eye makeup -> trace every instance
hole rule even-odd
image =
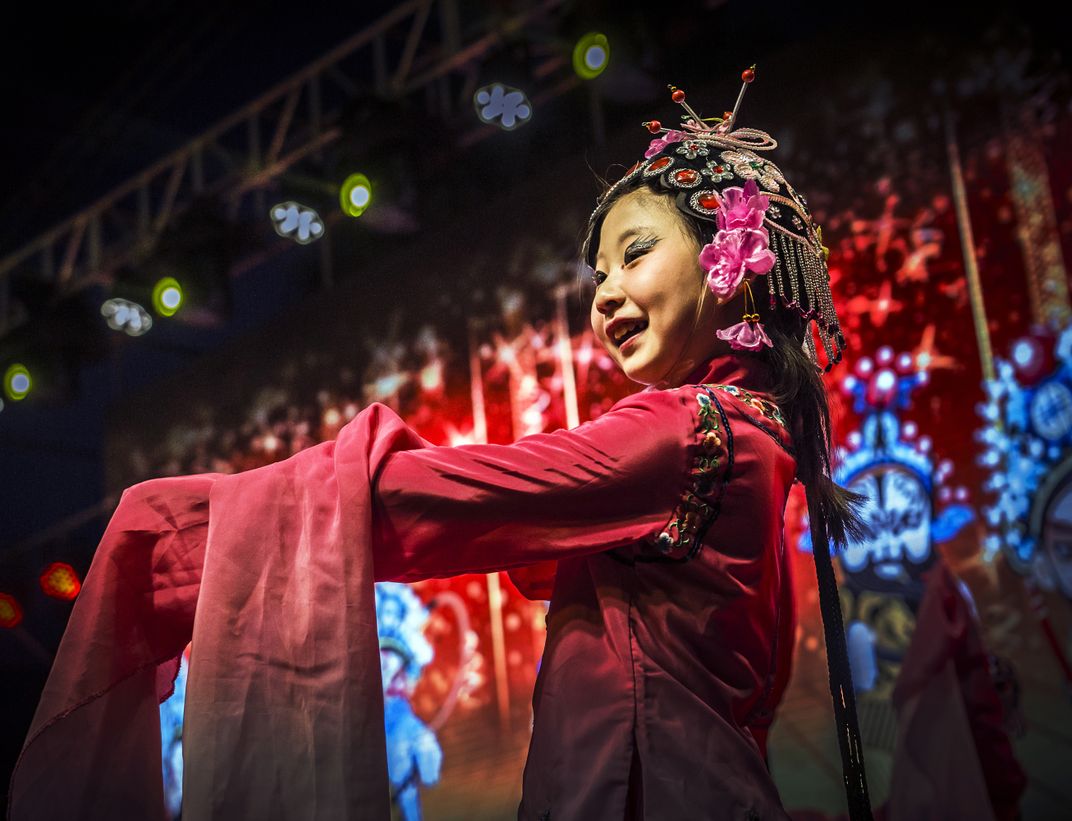
[[[651,249],[659,240],[655,237],[651,236],[639,238],[630,244],[625,251],[623,257],[625,264],[628,264]]]
[[[625,250],[623,256],[623,261],[626,266],[644,254],[651,250],[660,239],[653,236],[639,237],[631,243]],[[605,273],[595,270],[591,276],[591,281],[594,287],[598,287],[607,276]]]

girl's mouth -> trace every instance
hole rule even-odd
[[[630,334],[624,341],[619,344],[619,351],[626,352],[634,347],[635,347],[637,338],[643,333],[646,328],[646,323],[645,326]]]

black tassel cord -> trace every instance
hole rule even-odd
[[[843,776],[850,821],[872,821],[872,812],[867,787],[865,769],[853,687],[849,664],[839,596],[830,553],[830,544],[821,503],[812,489],[806,485],[805,492],[812,537],[812,551],[816,567],[821,611],[827,650],[829,678],[843,768]]]

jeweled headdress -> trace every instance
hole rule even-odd
[[[588,235],[582,253],[587,264],[594,266],[593,241],[618,189],[640,178],[673,194],[681,211],[716,224],[714,239],[701,251],[700,262],[708,273],[708,283],[715,295],[728,298],[743,281],[747,285],[758,275],[767,274],[771,309],[780,303],[785,309],[798,311],[805,321],[804,348],[818,367],[827,372],[841,359],[845,344],[831,296],[827,264],[828,250],[823,244],[821,228],[814,224],[804,196],[795,190],[775,164],[757,154],[775,149],[778,143],[767,133],[753,128],[733,128],[747,86],[755,79],[754,66],[742,72],[743,83],[733,111],[721,117],[702,119],[685,100],[685,91],[670,86],[672,100],[684,109],[680,128],[670,130],[654,120],[643,124],[655,136],[644,157],[603,194],[589,221]],[[746,313],[743,322],[717,333],[735,348],[753,350],[771,344],[756,313]],[[820,363],[810,322],[815,324],[826,359],[825,367]]]

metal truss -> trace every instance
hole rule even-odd
[[[222,196],[236,213],[249,197],[262,211],[265,186],[308,157],[316,158],[343,134],[337,117],[347,105],[364,98],[401,99],[424,91],[428,114],[441,119],[471,105],[480,60],[511,38],[523,38],[539,23],[554,23],[566,0],[544,0],[510,17],[492,22],[484,20],[463,27],[458,0],[408,0],[328,53],[90,205],[0,261],[0,337],[31,318],[10,296],[12,277],[28,277],[49,285],[56,299],[96,282],[110,283],[115,270],[146,258],[164,229],[198,197]],[[566,62],[552,52],[533,74],[533,82],[544,87],[533,99],[556,95],[571,86],[559,70]]]

